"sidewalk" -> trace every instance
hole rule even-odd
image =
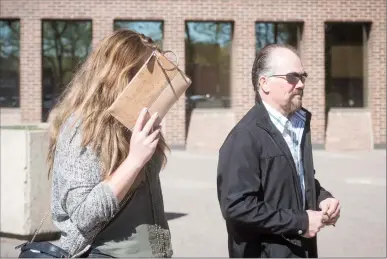
[[[386,151],[363,152],[329,153],[322,151],[314,151],[316,175],[322,185],[336,196],[342,202],[342,210],[341,217],[336,227],[326,227],[319,233],[319,257],[386,257]],[[179,151],[172,151],[167,167],[162,173],[162,181],[166,211],[168,215],[173,241],[174,257],[205,257],[227,257],[227,239],[225,225],[221,216],[216,195],[216,176],[217,158],[216,154],[197,154]],[[21,242],[8,239],[1,239],[1,257],[15,257],[18,253],[12,248]]]

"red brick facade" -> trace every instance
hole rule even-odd
[[[174,50],[180,60],[180,65],[184,68],[184,53],[185,21],[190,20],[204,21],[209,20],[230,21],[234,23],[231,73],[232,81],[232,108],[237,120],[252,106],[254,98],[251,82],[251,68],[255,53],[255,21],[303,21],[303,31],[300,51],[305,68],[309,74],[305,95],[305,107],[313,112],[312,130],[313,143],[321,145],[325,143],[325,87],[324,56],[324,22],[338,21],[345,22],[359,21],[372,23],[368,44],[367,84],[369,88],[369,107],[372,117],[373,143],[379,146],[385,144],[386,138],[386,0],[327,0],[323,1],[287,0],[119,0],[112,1],[102,0],[80,0],[76,1],[50,0],[0,0],[0,18],[17,18],[21,21],[20,82],[21,106],[16,109],[1,109],[2,124],[8,121],[39,122],[41,117],[42,62],[41,57],[41,19],[92,19],[93,37],[93,46],[113,30],[113,21],[117,19],[140,20],[160,20],[164,21],[163,42],[164,48]],[[185,146],[185,116],[184,99],[182,98],[166,118],[165,125],[167,141],[174,146]]]

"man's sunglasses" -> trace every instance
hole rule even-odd
[[[290,84],[295,85],[301,80],[302,83],[305,83],[306,77],[309,75],[306,72],[302,73],[293,72],[283,75],[271,75],[268,77],[286,77],[283,79],[286,79]]]

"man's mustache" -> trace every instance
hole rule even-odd
[[[303,91],[298,91],[294,93],[293,96],[300,95],[302,98],[303,96]]]

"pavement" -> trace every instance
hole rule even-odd
[[[314,150],[314,159],[316,177],[324,187],[333,193],[340,201],[342,205],[341,217],[335,227],[325,227],[318,236],[319,257],[381,257],[386,258],[386,150],[378,150],[367,152],[355,152],[329,153],[324,151]],[[180,151],[173,151],[169,157],[167,166],[162,173],[162,179],[165,207],[169,220],[172,236],[172,241],[175,257],[228,257],[227,248],[227,235],[224,222],[220,213],[216,192],[216,178],[217,154],[211,153],[199,153]],[[23,241],[1,238],[1,257],[17,257],[18,253],[12,248]]]

